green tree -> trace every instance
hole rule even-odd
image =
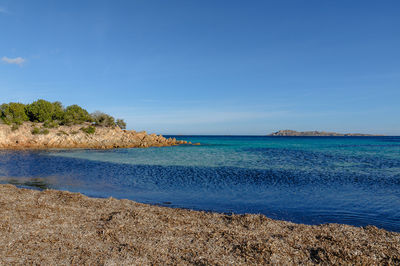
[[[62,121],[62,123],[67,125],[74,124],[79,124],[85,122],[91,122],[92,120],[91,116],[89,114],[86,110],[81,107],[77,105],[71,105],[66,108],[64,114]]]
[[[116,125],[122,129],[126,129],[126,122],[122,119],[117,119],[116,121]]]
[[[44,122],[43,126],[46,128],[51,128],[58,127],[59,124],[69,125],[76,124],[81,124],[84,122],[95,122],[96,125],[100,126],[111,127],[118,126],[124,130],[126,127],[126,123],[121,119],[115,120],[115,118],[102,112],[97,111],[91,115],[83,108],[77,105],[72,105],[64,108],[61,102],[57,101],[52,103],[42,99],[40,99],[30,104],[26,105],[19,103],[7,103],[0,105],[0,122],[3,122],[7,124],[21,125],[24,121],[39,122]]]
[[[116,125],[114,117],[99,111],[97,111],[90,115],[91,116],[96,125],[100,126],[111,127],[112,127]]]
[[[22,124],[24,121],[28,121],[28,117],[25,112],[25,105],[21,103],[17,103],[11,102],[8,104],[2,104],[0,107],[0,116],[3,121],[7,124],[11,124],[14,123],[18,125]]]
[[[64,108],[61,102],[57,101],[52,103],[53,105],[53,110],[52,119],[55,120],[62,121],[64,116]]]
[[[35,122],[42,122],[50,120],[52,120],[54,111],[54,107],[52,103],[45,100],[40,99],[27,106],[26,110],[30,121]]]

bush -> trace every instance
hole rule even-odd
[[[81,130],[87,134],[94,134],[96,129],[94,128],[96,127],[90,126],[86,127],[84,127],[79,130]]]
[[[42,122],[50,120],[52,120],[54,112],[54,107],[52,103],[44,100],[40,99],[27,106],[26,111],[30,121],[35,122]]]
[[[63,116],[62,123],[66,125],[76,124],[80,124],[84,122],[92,122],[92,119],[88,112],[84,109],[77,105],[71,105],[66,108]]]
[[[56,122],[54,121],[45,121],[43,125],[43,127],[48,128],[56,128],[60,125]]]
[[[93,122],[98,126],[113,127],[116,125],[114,117],[99,111],[97,111],[92,114],[91,115]]]
[[[8,104],[2,104],[0,107],[0,116],[4,123],[9,124],[16,123],[14,124],[21,125],[24,121],[28,121],[28,117],[25,112],[25,105],[21,103],[17,103],[11,102]]]
[[[122,119],[117,119],[116,121],[116,125],[122,129],[126,129],[126,124],[124,120]]]
[[[40,129],[36,127],[35,126],[31,132],[34,136],[35,135],[40,134]]]
[[[66,136],[70,135],[66,132],[62,130],[60,130],[57,134],[57,136],[68,135]]]
[[[19,125],[15,124],[14,123],[11,127],[11,130],[14,131],[18,130],[19,129]]]
[[[33,135],[41,134],[45,135],[49,134],[49,130],[47,129],[40,129],[36,127],[35,126],[31,132]]]

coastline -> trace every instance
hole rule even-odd
[[[192,143],[185,141],[177,140],[174,138],[166,138],[161,135],[149,134],[145,131],[139,132],[132,130],[123,130],[118,127],[93,127],[96,131],[90,134],[83,131],[92,125],[89,123],[79,125],[67,126],[60,126],[56,128],[43,128],[41,123],[37,123],[25,122],[14,131],[10,126],[4,124],[0,124],[0,150],[19,150],[56,149],[101,149],[149,147],[157,147],[172,146]],[[36,128],[40,132],[44,132],[44,134],[34,134],[33,131]]]
[[[0,233],[0,252],[0,264],[169,264],[234,264],[238,265],[271,263],[278,264],[383,264],[394,265],[400,263],[400,233],[391,232],[371,226],[359,227],[337,224],[329,224],[313,226],[270,219],[262,215],[228,215],[148,205],[126,200],[90,198],[78,193],[52,190],[39,191],[19,188],[12,185],[0,185]]]
[[[386,136],[384,135],[369,134],[359,133],[339,133],[335,132],[315,131],[305,131],[285,130],[280,130],[273,133],[267,135],[267,136],[274,137],[280,137],[284,136],[289,137],[367,137]]]

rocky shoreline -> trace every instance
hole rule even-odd
[[[158,264],[189,265],[255,265],[276,264],[285,265],[312,264],[335,265],[341,264],[372,265],[400,265],[400,233],[390,232],[372,226],[358,227],[336,224],[313,226],[273,220],[261,215],[228,215],[155,206],[142,204],[127,200],[89,198],[80,194],[53,190],[40,191],[16,188],[12,185],[0,185],[0,264],[9,265],[43,264],[48,265],[104,265],[151,265]]]
[[[37,123],[26,122],[16,129],[4,124],[0,124],[0,149],[69,149],[73,148],[96,149],[128,148],[139,147],[156,147],[171,146],[185,144],[192,144],[192,143],[171,138],[166,138],[161,135],[151,134],[147,134],[145,131],[139,132],[132,130],[123,130],[118,127],[95,127],[95,132],[91,134],[87,133],[83,129],[90,127],[90,123],[80,125],[66,126],[60,126],[56,128],[43,128],[41,123]],[[40,129],[38,134],[32,133],[35,128]]]

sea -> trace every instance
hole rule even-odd
[[[35,189],[56,189],[82,193],[94,197],[128,199],[139,202],[176,208],[183,208],[232,214],[263,214],[270,218],[308,224],[338,223],[359,226],[373,225],[391,231],[400,232],[400,137],[276,137],[254,136],[171,136],[183,140],[202,143],[200,146],[185,145],[169,147],[95,150],[0,151],[0,183],[10,183],[21,187]]]

